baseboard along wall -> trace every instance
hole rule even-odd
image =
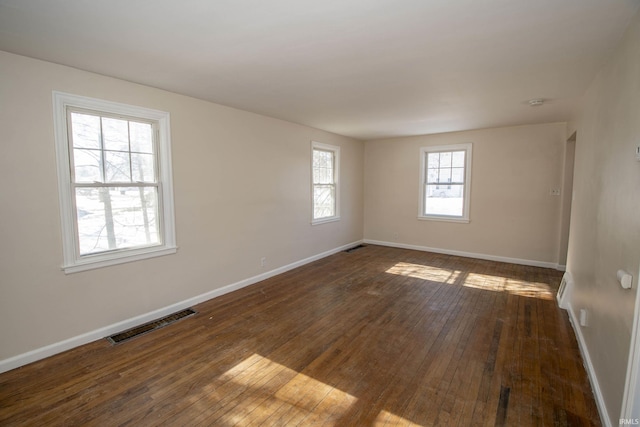
[[[596,373],[592,363],[590,357],[582,331],[578,315],[577,316],[570,302],[567,302],[567,310],[572,327],[576,336],[581,355],[583,359],[586,371],[593,391],[600,416],[602,422],[605,427],[613,427],[612,423],[607,410],[601,388],[600,388]]]
[[[539,267],[548,268],[564,271],[565,266],[555,263],[532,260],[491,255],[469,252],[437,248],[393,242],[381,241],[368,239],[364,239],[364,243],[407,249],[457,256],[501,262]]]
[[[575,285],[573,278],[570,272],[566,272],[563,277],[564,289],[558,289],[563,293],[558,295],[557,302],[559,307],[567,311],[571,325],[573,329],[591,386],[602,423],[606,427],[613,427],[609,417],[600,386],[587,348],[579,318],[571,304],[571,299]]]
[[[159,309],[125,320],[58,342],[21,354],[0,361],[0,373],[8,371],[94,341],[154,320],[217,297],[251,285],[296,268],[342,251],[363,243],[363,241],[359,240],[286,265],[269,271],[222,287]]]

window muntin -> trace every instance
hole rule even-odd
[[[155,246],[161,243],[159,224],[160,214],[158,207],[158,183],[155,164],[157,155],[154,142],[154,124],[124,117],[115,118],[96,112],[67,109],[70,140],[73,203],[77,224],[77,242],[80,256],[109,251],[144,246]]]
[[[471,144],[459,144],[449,146],[425,147],[421,149],[421,178],[420,192],[421,206],[419,214],[419,218],[433,219],[469,221],[469,201],[471,153]]]
[[[314,166],[313,170],[314,186],[314,219],[317,219],[335,216],[335,193],[334,170],[334,153],[329,151],[314,149]]]
[[[312,145],[312,223],[320,223],[339,219],[338,175],[339,165],[339,147],[315,142]]]
[[[168,113],[72,95],[54,92],[54,111],[56,130],[56,142],[63,235],[64,269],[67,273],[176,252],[175,241]]]

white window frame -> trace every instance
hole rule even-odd
[[[340,147],[338,146],[312,141],[311,146],[311,211],[312,225],[316,225],[340,220],[340,157]],[[335,215],[330,217],[314,218],[315,212],[314,190],[315,186],[313,174],[313,159],[315,150],[325,151],[329,151],[333,153],[334,163],[334,168],[335,204]]]
[[[420,147],[420,165],[419,206],[418,219],[425,220],[431,220],[466,223],[470,222],[470,216],[471,175],[472,157],[472,143],[457,144]],[[427,157],[429,153],[440,152],[462,151],[466,151],[465,158],[465,174],[463,208],[463,212],[462,216],[425,214],[427,201],[425,196],[426,192],[427,170]]]
[[[66,274],[176,253],[177,249],[176,244],[172,176],[170,129],[170,116],[167,112],[54,91],[53,100],[54,125],[63,247],[63,270]],[[67,114],[67,109],[83,109],[105,114],[125,116],[129,118],[137,118],[148,121],[153,121],[157,129],[155,137],[156,141],[158,177],[158,197],[160,244],[150,246],[116,250],[81,256],[78,242],[76,214],[73,203],[71,165],[71,152]]]

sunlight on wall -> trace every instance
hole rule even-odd
[[[554,294],[549,285],[544,283],[524,281],[501,276],[472,273],[462,273],[458,271],[423,265],[400,262],[386,270],[387,273],[411,277],[446,284],[455,284],[459,279],[464,287],[497,292],[506,292],[510,294],[519,296],[549,300],[554,299]]]

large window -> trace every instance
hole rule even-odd
[[[54,106],[60,197],[63,233],[64,269],[67,273],[176,252],[174,230],[168,113],[61,93],[54,92]]]
[[[469,222],[469,206],[472,148],[471,143],[454,145],[426,147],[421,148],[420,212],[419,219],[434,219],[465,222]]]
[[[339,185],[338,181],[339,171],[339,159],[340,147],[320,143],[316,142],[312,142],[312,185],[313,201],[312,212],[313,210],[312,223],[315,224],[337,220],[340,218],[339,213]]]

